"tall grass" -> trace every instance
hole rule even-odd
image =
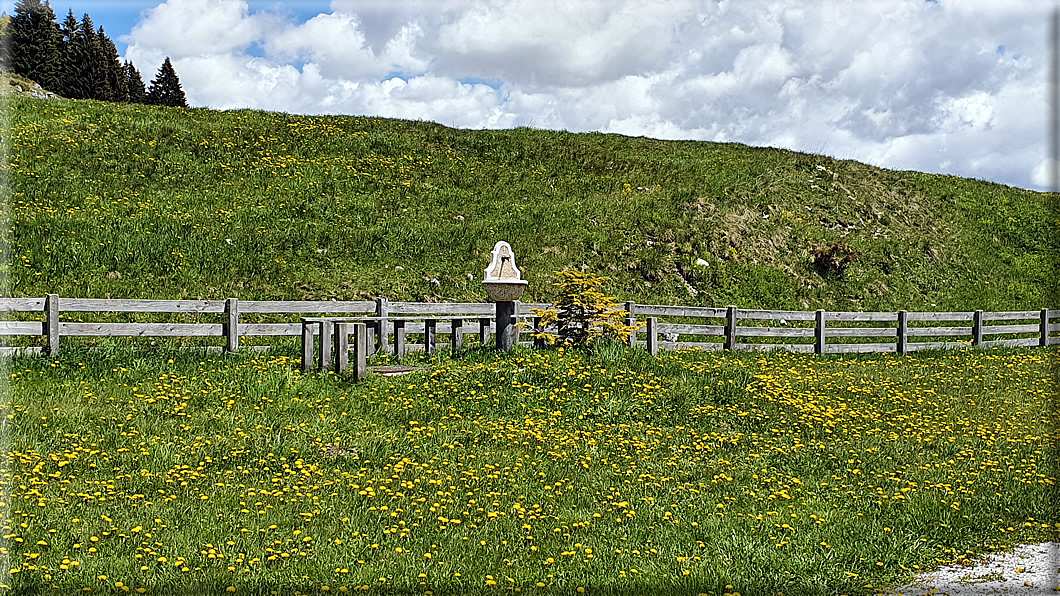
[[[549,301],[555,270],[584,267],[611,277],[610,292],[623,300],[760,308],[894,310],[1038,309],[1044,306],[1057,246],[1050,196],[978,181],[887,170],[821,156],[737,145],[530,130],[461,131],[430,123],[356,117],[312,117],[250,111],[186,110],[68,100],[41,101],[17,97],[10,99],[12,133],[9,271],[13,295],[94,297],[308,299],[483,300],[479,280],[495,241],[510,240],[530,281],[527,300]],[[810,247],[842,241],[860,254],[859,260],[837,273],[818,272],[810,263]]]
[[[10,363],[15,403],[4,404],[2,420],[11,438],[3,551],[13,567],[4,584],[17,593],[123,592],[172,593],[310,593],[359,591],[435,594],[495,593],[866,594],[906,582],[915,572],[1028,540],[1057,539],[1054,385],[1047,376],[1056,350],[997,350],[890,357],[817,357],[799,354],[668,353],[659,358],[615,345],[589,352],[517,351],[507,357],[480,350],[460,360],[439,359],[425,372],[355,384],[339,375],[299,372],[291,354],[214,356],[126,350],[118,345],[112,353],[67,351],[56,361],[19,357]]]

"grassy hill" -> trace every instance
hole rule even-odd
[[[1017,309],[1056,306],[1052,280],[1058,253],[1056,196],[961,178],[888,170],[830,157],[726,143],[686,142],[534,130],[465,131],[430,123],[359,117],[312,117],[253,111],[218,111],[11,97],[8,106],[10,133],[8,295],[93,297],[299,299],[484,300],[480,279],[495,241],[509,240],[530,285],[525,300],[550,300],[556,269],[583,267],[610,277],[608,292],[637,302],[805,309]],[[826,250],[838,242],[837,258],[854,250],[858,259],[837,269],[813,264],[813,246]]]
[[[3,375],[13,399],[0,399],[9,463],[3,491],[11,571],[0,569],[12,593],[344,593],[492,593],[684,594],[876,594],[944,563],[1057,536],[1054,349],[998,349],[833,358],[796,353],[666,351],[653,358],[643,349],[603,344],[592,350],[469,350],[459,358],[424,358],[431,369],[396,379],[373,374],[364,380],[298,369],[296,340],[262,354],[247,350],[217,358],[202,351],[69,342],[56,359],[16,355]],[[460,131],[424,122],[178,109],[0,96],[8,104],[2,139],[12,141],[5,190],[4,294],[96,297],[294,299],[362,298],[483,300],[480,278],[496,239],[513,243],[534,300],[549,300],[556,269],[582,267],[611,276],[609,292],[641,302],[840,309],[1003,309],[1060,306],[1052,289],[1057,253],[1055,196],[956,178],[882,170],[847,160],[729,144],[674,142],[528,130]],[[837,259],[858,255],[842,266],[813,265],[813,246]]]

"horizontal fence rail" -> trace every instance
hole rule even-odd
[[[660,348],[685,348],[753,350],[788,350],[818,353],[850,353],[889,352],[901,354],[924,349],[1007,346],[1046,346],[1058,343],[1060,311],[1045,309],[1030,311],[995,312],[983,311],[951,312],[854,312],[762,310],[731,307],[727,309],[644,305],[627,302],[624,306],[630,313],[627,323],[633,324],[645,318],[647,324],[629,338],[632,346],[642,343],[654,354]],[[680,321],[665,321],[663,317]]]
[[[371,301],[270,301],[229,299],[223,300],[150,300],[63,298],[52,294],[41,298],[0,298],[0,313],[37,313],[42,320],[0,320],[0,336],[44,336],[45,348],[26,347],[21,351],[57,355],[61,337],[223,337],[223,350],[237,351],[244,336],[302,336],[305,348],[307,334],[316,345],[341,321],[352,336],[351,348],[356,354],[362,325],[366,354],[381,351],[394,353],[399,344],[403,352],[422,350],[432,353],[438,348],[437,335],[447,339],[449,349],[461,349],[464,335],[475,336],[484,346],[496,331],[496,306],[491,303],[445,303],[391,302],[384,297]],[[929,312],[906,311],[876,312],[797,311],[639,304],[626,301],[627,323],[640,328],[629,337],[630,345],[641,345],[654,354],[660,349],[745,350],[788,350],[821,354],[875,352],[906,353],[924,349],[1007,346],[1046,346],[1060,343],[1060,310]],[[82,322],[63,319],[63,313],[142,313],[196,315],[210,319],[202,322]],[[548,309],[550,304],[517,303],[516,318],[524,322],[523,328],[555,333],[555,329],[542,329],[532,309]],[[299,315],[297,320],[270,323],[241,321],[241,315]],[[321,324],[308,322],[313,318],[332,321],[326,334]],[[525,346],[543,346],[545,341],[516,342]],[[409,343],[409,336],[422,337],[422,342]]]
[[[0,298],[0,312],[40,313],[44,321],[0,321],[0,336],[43,336],[46,340],[46,348],[3,348],[5,354],[20,350],[29,353],[42,352],[54,357],[59,352],[60,337],[224,337],[226,351],[238,351],[241,337],[256,336],[299,336],[303,334],[302,322],[261,323],[240,321],[240,316],[252,314],[317,316],[336,315],[355,317],[389,317],[410,319],[410,325],[404,330],[408,334],[423,334],[423,323],[411,320],[427,316],[442,317],[447,319],[437,331],[450,334],[448,319],[492,317],[495,313],[495,305],[490,303],[441,303],[391,302],[385,298],[369,301],[260,301],[231,298],[224,300],[165,300],[61,298],[55,294],[40,298]],[[190,323],[159,322],[155,323],[88,323],[62,320],[63,313],[143,313],[216,315],[214,322]],[[527,317],[533,308],[548,308],[548,304],[518,303],[517,317]],[[388,337],[383,337],[381,346],[391,345]],[[409,346],[410,351],[424,348],[418,344]]]

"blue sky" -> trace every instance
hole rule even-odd
[[[311,114],[332,113],[429,120],[462,128],[506,128],[531,124],[540,128],[602,132],[670,139],[727,141],[821,153],[895,169],[909,169],[990,180],[1024,188],[1045,189],[1050,177],[1047,150],[1047,25],[1056,0],[582,0],[71,0],[51,3],[60,21],[71,7],[78,16],[87,11],[149,80],[166,56],[171,57],[191,105],[219,109],[249,108]],[[14,0],[0,0],[0,7],[11,13]]]
[[[70,9],[79,20],[85,12],[89,13],[97,27],[102,25],[109,35],[115,42],[119,52],[124,53],[126,44],[120,42],[117,38],[131,31],[142,10],[156,6],[159,2],[134,0],[94,1],[87,2],[73,0],[66,2],[51,1],[51,6],[61,24]],[[0,6],[7,14],[13,14],[15,1],[9,0],[1,0]]]
[[[145,10],[153,8],[160,4],[160,0],[51,0],[51,7],[56,14],[58,21],[62,22],[71,9],[79,21],[84,13],[88,13],[97,27],[102,25],[114,42],[119,52],[124,55],[128,44],[121,39],[129,34]],[[248,0],[250,11],[272,10],[289,14],[294,18],[303,21],[330,10],[330,2],[326,0],[301,0],[282,2],[275,0]],[[15,0],[0,0],[0,10],[13,15]]]

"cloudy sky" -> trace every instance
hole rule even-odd
[[[1038,190],[1047,187],[1048,22],[1056,0],[485,0],[173,0],[159,1],[51,0],[60,21],[69,9],[92,14],[149,81],[166,55],[171,57],[191,105],[217,109],[250,108],[310,114],[333,113],[421,119],[461,128],[536,127],[663,138],[726,141],[828,154],[890,168],[955,174]],[[0,2],[11,13],[11,1]]]

